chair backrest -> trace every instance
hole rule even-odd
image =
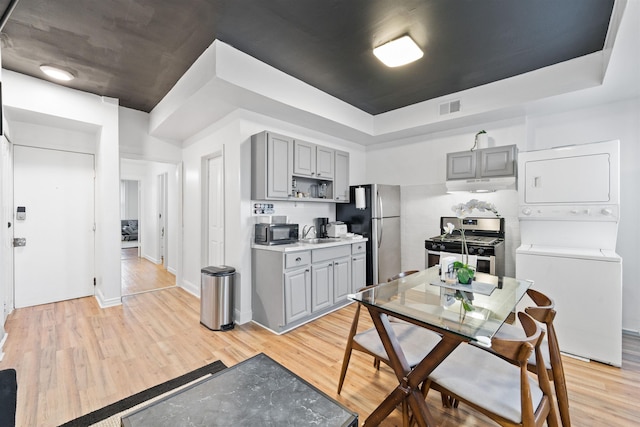
[[[410,275],[418,272],[418,270],[409,270],[397,274],[387,279],[387,282],[391,282],[391,281],[399,279]]]
[[[521,396],[520,395],[523,425],[534,425],[536,416],[535,415],[536,408],[533,407],[529,383],[530,379],[527,366],[529,358],[532,352],[535,351],[537,361],[542,359],[542,353],[540,347],[544,336],[544,332],[537,322],[529,315],[523,312],[519,312],[518,317],[527,337],[526,339],[511,339],[493,338],[491,350],[509,362],[518,366],[520,370]],[[544,394],[551,411],[555,411],[551,402],[551,389],[544,363],[540,362],[538,364],[538,384]],[[546,418],[546,414],[538,414],[542,417]]]

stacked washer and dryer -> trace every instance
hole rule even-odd
[[[533,287],[555,300],[557,314],[554,323],[558,336],[561,352],[621,367],[622,357],[622,258],[615,253],[620,209],[619,194],[619,141],[602,142],[519,153],[518,165],[519,220],[522,245],[516,250],[516,274],[518,278],[534,280]]]

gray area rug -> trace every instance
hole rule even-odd
[[[113,425],[120,426],[120,419],[123,413],[133,410],[140,405],[146,404],[156,398],[158,398],[167,393],[190,384],[202,378],[216,373],[227,368],[221,361],[217,361],[202,367],[183,375],[133,395],[114,403],[63,424],[59,427],[66,427],[109,426]]]

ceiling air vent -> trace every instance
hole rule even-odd
[[[440,104],[439,108],[440,114],[441,115],[445,115],[447,114],[459,112],[461,108],[461,105],[460,100],[455,100],[446,103]]]

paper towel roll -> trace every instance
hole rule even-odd
[[[361,187],[357,187],[355,190],[355,203],[356,209],[364,209],[366,208],[365,195],[365,188]]]

